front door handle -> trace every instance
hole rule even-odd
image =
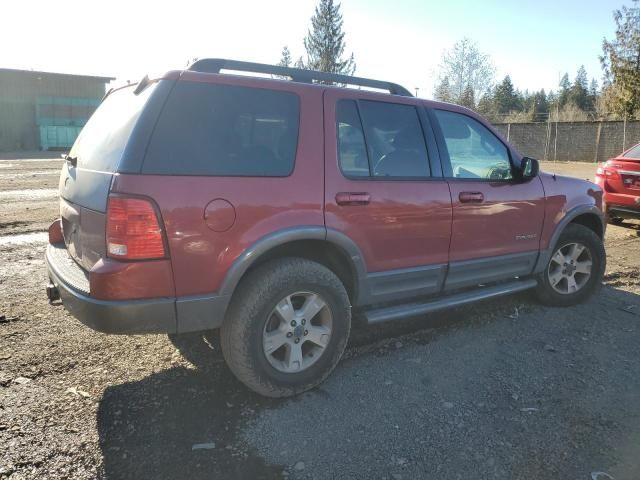
[[[363,192],[341,192],[337,193],[335,199],[337,204],[343,206],[359,206],[368,205],[370,201],[370,194]]]
[[[462,203],[482,203],[484,200],[484,195],[480,192],[461,192],[459,195],[459,201]]]

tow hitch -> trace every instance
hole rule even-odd
[[[49,303],[52,303],[56,301],[60,300],[60,295],[58,289],[54,284],[50,283],[49,283],[46,288],[46,292]]]

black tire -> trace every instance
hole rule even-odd
[[[621,218],[617,217],[609,217],[608,219],[608,223],[619,226],[623,224],[624,222],[625,221]]]
[[[603,241],[599,236],[587,227],[577,224],[570,224],[563,231],[556,245],[554,245],[544,270],[539,277],[538,286],[536,290],[536,295],[539,301],[547,305],[565,307],[572,306],[585,301],[589,298],[600,288],[606,265],[606,254]],[[571,243],[578,243],[584,245],[590,252],[592,264],[591,275],[585,284],[577,292],[560,294],[551,285],[548,273],[552,257],[558,250]]]
[[[265,263],[252,272],[241,282],[232,300],[221,330],[220,340],[223,355],[229,367],[238,379],[253,391],[268,397],[288,397],[304,392],[320,384],[331,372],[340,360],[346,346],[351,326],[351,305],[344,286],[336,275],[321,264],[301,258],[284,258]],[[307,290],[321,295],[330,310],[333,319],[331,336],[320,358],[307,368],[299,372],[285,373],[278,370],[269,363],[263,349],[262,340],[263,331],[270,314],[278,302],[288,295],[300,290]]]

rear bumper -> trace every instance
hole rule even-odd
[[[217,328],[221,326],[230,298],[215,295],[192,297],[171,297],[135,300],[101,300],[90,297],[89,281],[83,282],[82,275],[86,275],[77,265],[77,272],[61,261],[60,248],[49,244],[46,254],[46,262],[49,279],[58,291],[64,307],[78,320],[96,331],[112,334],[169,333],[183,333]]]

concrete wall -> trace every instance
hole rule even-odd
[[[604,161],[619,154],[624,150],[640,142],[640,122],[606,121],[608,122],[572,122],[546,123],[528,123],[496,124],[495,127],[517,148],[525,155],[540,159],[567,161],[583,161],[587,162]]]
[[[100,99],[104,96],[107,79],[95,77],[78,76],[14,70],[6,70],[0,69],[0,151],[17,151],[36,150],[40,148],[39,130],[36,124],[36,99],[41,96],[94,98]]]

